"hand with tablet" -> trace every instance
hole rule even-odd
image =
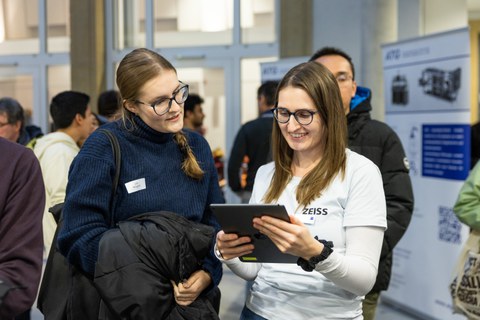
[[[267,234],[272,234],[265,228],[265,224],[274,223],[281,225],[286,223],[290,224],[290,218],[283,205],[259,204],[212,204],[211,207],[223,230],[217,236],[217,248],[220,252],[220,256],[227,260],[238,257],[243,262],[284,263],[297,263],[298,256],[282,252]]]

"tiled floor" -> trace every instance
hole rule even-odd
[[[406,313],[401,310],[399,310],[396,308],[386,304],[381,303],[378,307],[376,315],[376,320],[422,320],[422,318],[416,317],[412,315]]]
[[[237,277],[229,270],[225,268],[223,279],[220,286],[222,294],[222,298],[220,314],[220,320],[238,320],[245,298],[245,287],[246,289],[245,281]],[[393,307],[386,304],[380,304],[378,307],[376,320],[422,320],[422,319],[409,315]],[[44,319],[41,313],[36,308],[32,313],[32,320],[42,320]]]

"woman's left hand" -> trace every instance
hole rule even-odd
[[[268,216],[263,216],[260,218],[254,218],[253,222],[253,226],[271,239],[281,252],[304,258],[308,260],[311,257],[319,254],[323,250],[323,245],[314,238],[310,233],[307,227],[295,216],[290,216],[291,224],[282,220]]]
[[[203,270],[199,270],[195,272],[186,280],[177,284],[173,281],[171,281],[173,287],[174,295],[175,300],[178,305],[187,306],[194,302],[203,291],[211,284],[212,280],[210,274],[209,274]]]

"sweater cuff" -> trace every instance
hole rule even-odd
[[[203,263],[202,269],[210,274],[210,275],[212,279],[212,285],[205,289],[209,291],[219,284],[222,277],[223,271],[221,262],[217,259],[213,250],[213,248],[210,253],[206,258]]]

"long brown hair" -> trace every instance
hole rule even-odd
[[[122,117],[125,128],[130,129],[134,127],[133,117],[136,115],[125,107],[126,101],[134,101],[138,98],[138,94],[143,85],[151,79],[166,71],[176,71],[172,64],[162,56],[155,52],[145,48],[140,48],[132,51],[125,56],[120,63],[117,71],[116,80],[123,103]],[[182,170],[189,176],[195,179],[199,180],[203,177],[204,173],[188,143],[185,134],[181,131],[174,134],[174,140],[179,147],[183,155]]]
[[[291,69],[282,79],[277,89],[276,98],[277,104],[280,91],[288,86],[304,90],[314,102],[325,127],[324,132],[324,151],[321,161],[307,174],[301,180],[296,192],[296,199],[300,206],[305,206],[318,198],[339,173],[344,177],[346,162],[347,133],[346,120],[342,105],[342,101],[338,85],[333,75],[323,66],[315,62],[306,62],[298,65]],[[275,165],[275,171],[270,185],[263,200],[268,203],[278,200],[280,196],[293,176],[291,167],[294,153],[281,133],[278,123],[275,121],[272,132],[272,152]]]

